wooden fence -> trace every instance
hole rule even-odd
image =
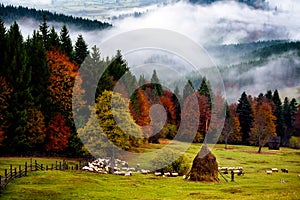
[[[54,170],[59,170],[63,171],[68,170],[80,170],[82,167],[87,165],[87,162],[79,161],[79,163],[75,165],[68,165],[68,162],[64,160],[59,162],[57,160],[55,164],[48,165],[40,164],[35,160],[34,161],[31,159],[29,165],[26,161],[24,165],[24,166],[19,165],[18,167],[13,167],[11,164],[9,169],[5,169],[4,172],[4,176],[0,176],[0,193],[5,189],[8,184],[9,183],[15,179],[27,176],[29,172],[35,171]]]

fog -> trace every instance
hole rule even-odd
[[[124,19],[112,21],[113,28],[103,31],[83,31],[73,26],[69,27],[72,40],[74,44],[78,34],[82,34],[90,49],[94,45],[100,46],[102,42],[119,34],[132,30],[136,30],[144,28],[155,28],[171,30],[181,34],[187,37],[201,46],[205,47],[229,44],[234,44],[268,40],[282,39],[287,40],[300,40],[300,24],[297,19],[300,19],[300,1],[294,0],[268,0],[269,8],[265,10],[257,9],[232,1],[219,2],[209,5],[203,6],[190,4],[183,1],[162,6],[152,6],[150,10],[139,17],[128,17]],[[227,94],[231,102],[235,101],[243,91],[249,91],[250,94],[257,95],[261,92],[278,87],[289,87],[288,81],[283,81],[285,70],[282,66],[287,62],[284,58],[280,59],[273,59],[264,66],[249,70],[247,73],[239,74],[236,70],[229,73],[233,80],[251,79],[254,84],[243,87],[236,90],[228,89]],[[171,57],[166,59],[165,55],[161,55],[161,60],[158,54],[156,55],[145,54],[129,58],[129,67],[137,67],[136,75],[144,73],[149,78],[153,68],[144,71],[140,68],[135,66],[135,59],[144,59],[145,63],[154,58],[156,63],[162,62],[165,70],[169,64],[173,71],[181,75],[189,72],[193,70],[186,65],[181,68],[176,59]],[[32,33],[33,29],[38,29],[39,22],[28,20],[18,22],[25,38]],[[63,24],[49,23],[50,26],[55,25],[58,34],[62,25]],[[165,74],[177,78],[163,71],[158,77],[163,79]],[[219,63],[222,62],[222,58],[214,58],[211,53],[211,58]],[[299,60],[295,60],[294,64],[299,66]],[[116,15],[116,11],[112,11],[111,16]],[[138,11],[135,7],[131,12]],[[128,9],[124,13],[131,13]],[[171,82],[168,77],[166,82]],[[273,80],[280,80],[278,83]]]

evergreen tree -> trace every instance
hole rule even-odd
[[[67,55],[70,59],[71,61],[73,58],[73,51],[72,42],[69,35],[69,32],[66,25],[63,25],[61,29],[60,36],[60,49],[62,52],[63,53]]]
[[[7,39],[6,63],[7,69],[7,78],[14,88],[9,109],[9,118],[10,124],[7,131],[8,135],[5,141],[7,145],[8,152],[23,152],[24,150],[28,150],[28,144],[27,135],[29,134],[27,129],[28,119],[30,118],[28,110],[33,104],[33,99],[31,94],[32,88],[30,87],[31,79],[31,67],[27,63],[28,58],[26,54],[25,47],[21,33],[18,25],[15,21],[11,26],[8,32]]]
[[[273,99],[273,95],[271,90],[268,90],[266,94],[265,95],[265,96],[267,99],[272,100]]]
[[[240,99],[239,99],[237,107],[237,112],[241,127],[242,136],[242,140],[243,144],[248,144],[249,134],[252,126],[253,120],[253,114],[251,105],[245,92],[243,92]]]
[[[183,94],[182,99],[184,102],[187,97],[195,92],[194,87],[191,81],[189,79],[188,81],[185,85],[183,90]]]
[[[145,85],[146,84],[146,80],[144,76],[145,75],[140,75],[138,82],[138,85],[141,86]]]
[[[80,66],[82,64],[89,53],[88,50],[88,46],[84,40],[82,36],[83,35],[79,35],[75,44],[74,61]]]
[[[198,90],[199,94],[207,97],[208,99],[208,103],[211,105],[213,98],[212,100],[211,91],[210,84],[208,80],[207,80],[205,76],[202,81],[199,89]]]
[[[116,54],[112,59],[112,60],[109,64],[106,70],[107,70],[109,75],[114,78],[113,79],[116,83],[127,71],[128,73],[129,69],[127,65],[127,63],[125,59],[124,60],[120,50],[118,50]]]
[[[49,27],[47,23],[47,17],[45,13],[43,13],[43,20],[39,27],[40,33],[41,31],[43,42],[43,46],[44,44],[45,49],[49,50]]]
[[[275,109],[273,111],[274,116],[275,114],[276,120],[276,131],[278,137],[279,135],[282,139],[284,136],[284,132],[285,128],[284,125],[283,110],[282,103],[279,96],[278,90],[275,90],[273,94],[272,102],[273,100],[275,107]]]
[[[154,69],[153,74],[151,78],[151,86],[153,90],[154,90],[156,95],[161,96],[163,95],[163,89],[160,83],[159,79],[157,75],[156,70],[155,71]]]
[[[6,30],[3,22],[0,18],[0,45],[1,49],[0,54],[0,76],[4,76],[5,74],[6,69],[5,68],[5,54],[7,46],[6,47],[7,42],[6,35]]]
[[[26,50],[28,57],[28,64],[32,70],[31,75],[31,80],[30,85],[32,89],[32,94],[35,106],[42,110],[43,113],[45,114],[49,108],[48,109],[49,94],[48,90],[49,82],[49,78],[50,74],[49,69],[46,62],[46,52],[45,52],[43,36],[39,35],[38,32],[34,31],[32,38],[28,39],[26,43]]]
[[[56,32],[54,27],[52,27],[49,34],[49,47],[52,48],[59,48],[60,43],[58,34],[56,33],[58,32]]]

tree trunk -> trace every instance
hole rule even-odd
[[[262,146],[260,144],[259,147],[258,153],[261,153]]]
[[[229,139],[225,138],[225,149],[227,149],[227,140]]]

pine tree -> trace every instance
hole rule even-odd
[[[52,27],[49,34],[49,46],[50,50],[52,48],[59,48],[60,44],[59,37],[57,33],[58,32],[56,32],[54,27]]]
[[[62,52],[62,53],[66,54],[69,58],[71,61],[73,58],[73,49],[71,40],[69,34],[69,32],[66,25],[63,25],[62,29],[61,27],[60,38],[60,49]]]
[[[187,97],[195,92],[194,86],[193,85],[191,81],[189,79],[188,81],[185,85],[183,91],[183,95],[182,97],[183,103]]]
[[[74,61],[80,66],[82,64],[89,53],[88,48],[88,46],[84,40],[82,35],[79,35],[75,44]]]
[[[242,137],[243,144],[248,144],[249,135],[251,127],[252,127],[253,119],[253,114],[251,105],[245,92],[243,92],[238,102],[237,111],[241,127]]]
[[[159,79],[157,75],[156,70],[153,70],[153,73],[151,79],[151,86],[157,96],[162,96],[163,94],[163,89],[160,83]]]
[[[209,81],[208,81],[205,76],[202,81],[199,89],[198,90],[199,94],[207,97],[208,98],[208,102],[211,106],[212,101],[213,101],[211,93],[212,92],[211,90]]]
[[[274,116],[275,114],[276,120],[276,131],[278,137],[279,135],[282,139],[284,136],[284,129],[285,131],[284,123],[283,112],[282,103],[279,96],[278,90],[275,90],[273,94],[272,102],[273,100],[275,107],[275,109],[273,111]]]
[[[44,12],[43,14],[43,20],[39,27],[39,29],[42,35],[43,43],[45,49],[49,50],[50,45],[49,44],[49,27],[47,23],[47,16]]]
[[[28,109],[33,106],[32,87],[30,87],[32,70],[30,65],[27,64],[28,56],[26,55],[25,46],[18,24],[15,21],[11,26],[8,32],[7,39],[6,63],[7,69],[7,79],[12,85],[14,92],[13,92],[9,109],[9,118],[10,124],[7,133],[9,134],[5,142],[7,143],[8,152],[22,152],[22,148],[27,150],[28,140],[26,140],[26,135],[28,134],[28,130],[26,128],[29,117]]]
[[[7,48],[6,44],[7,46],[6,30],[3,22],[0,18],[0,45],[1,49],[0,54],[0,76],[2,76],[6,75],[5,70],[6,72],[5,59],[5,53],[7,49]]]
[[[48,89],[49,83],[49,78],[50,74],[49,69],[46,62],[46,51],[44,47],[43,37],[42,36],[37,33],[39,32],[34,31],[32,38],[28,39],[26,43],[26,50],[28,57],[28,64],[32,70],[31,75],[31,80],[30,85],[32,88],[32,94],[35,106],[42,110],[43,114],[44,112],[45,114],[48,109],[49,93]]]

